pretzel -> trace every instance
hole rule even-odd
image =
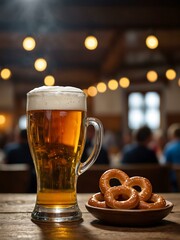
[[[129,178],[129,176],[124,172],[118,169],[112,169],[105,171],[100,178],[99,182],[99,186],[101,191],[103,194],[111,187],[110,185],[110,181],[111,179],[115,179],[119,180],[120,183],[123,184],[125,180]]]
[[[133,187],[137,186],[140,187],[141,191],[138,193],[139,195],[140,200],[146,201],[151,197],[152,191],[152,186],[150,182],[147,178],[137,176],[133,176],[135,177],[132,177],[126,180],[123,184],[124,185],[129,187]]]
[[[99,192],[95,194],[89,199],[88,204],[92,206],[103,208],[106,208],[107,206],[105,202],[104,197],[102,194],[102,193]]]
[[[139,209],[153,209],[162,208],[166,206],[166,202],[164,198],[161,196],[157,194],[152,194],[151,198],[146,202],[142,200],[140,200],[140,202],[138,206]]]
[[[126,173],[121,170],[117,169],[111,169],[104,172],[100,178],[99,183],[99,187],[101,191],[95,194],[89,199],[88,203],[89,205],[101,208],[125,209],[155,209],[162,208],[166,206],[166,201],[162,196],[152,193],[152,186],[150,182],[147,178],[136,176],[130,178]],[[111,179],[115,179],[119,180],[120,185],[112,187],[111,188],[110,183]],[[136,191],[135,187],[140,187],[140,191]]]
[[[108,189],[105,193],[104,198],[106,203],[110,208],[121,209],[132,209],[136,207],[139,203],[139,197],[137,191],[134,189],[126,186],[120,185],[122,186],[115,186]],[[120,200],[117,199],[121,198],[120,199]],[[122,197],[122,201],[121,199]]]

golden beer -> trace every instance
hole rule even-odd
[[[37,181],[37,195],[35,207],[31,215],[33,220],[48,222],[66,222],[77,221],[81,219],[82,214],[78,206],[76,195],[76,188],[78,176],[84,172],[95,162],[100,150],[102,142],[102,127],[101,123],[98,119],[85,117],[87,108],[86,104],[86,96],[80,88],[52,86],[50,87],[45,86],[34,89],[27,93],[27,126],[28,140],[36,171]],[[81,163],[81,156],[84,149],[86,134],[86,130],[89,125],[93,125],[95,132],[95,143],[92,152],[86,161]]]
[[[85,112],[76,110],[33,110],[28,112],[28,131],[30,146],[35,164],[37,175],[38,186],[37,199],[37,203],[53,207],[59,205],[64,206],[76,204],[76,167],[80,160],[84,146],[84,142],[85,130],[84,126]]]

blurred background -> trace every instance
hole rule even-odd
[[[44,0],[18,0],[10,1],[0,0],[0,7],[0,128],[0,132],[9,133],[18,126],[24,127],[24,120],[26,100],[26,93],[33,88],[44,85],[70,85],[81,88],[88,93],[88,115],[99,117],[102,121],[105,129],[115,132],[124,133],[137,128],[145,122],[153,129],[165,131],[171,123],[180,121],[180,110],[179,106],[180,96],[180,9],[179,1],[135,1],[131,0],[125,1],[98,1]],[[84,46],[88,36],[92,36],[89,46]]]
[[[121,151],[124,146],[132,142],[132,133],[143,125],[147,125],[155,134],[154,143],[162,155],[164,145],[168,141],[167,130],[173,123],[180,123],[180,4],[178,0],[165,1],[152,0],[145,1],[121,0],[117,1],[83,0],[17,0],[11,1],[0,0],[0,149],[4,154],[4,147],[10,142],[17,140],[16,132],[26,128],[26,93],[32,89],[44,85],[74,86],[82,89],[87,93],[88,109],[88,116],[98,117],[103,123],[105,132],[103,145],[108,154],[112,166],[119,165],[121,157]],[[161,157],[157,159],[162,162]]]

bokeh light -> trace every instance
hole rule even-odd
[[[44,71],[47,67],[47,63],[45,59],[43,58],[39,58],[35,61],[34,66],[37,71]]]
[[[113,79],[111,79],[110,81],[109,79],[108,86],[110,90],[116,90],[118,88],[118,84],[117,80]]]
[[[148,71],[146,75],[147,79],[149,82],[153,82],[157,81],[158,77],[158,75],[156,71],[150,70],[152,71]]]
[[[93,36],[90,36],[86,37],[86,38],[84,42],[85,47],[89,50],[95,50],[97,48],[98,44],[97,38]]]
[[[88,95],[89,96],[93,97],[97,95],[97,88],[94,86],[90,86],[87,91]]]
[[[11,70],[7,68],[3,68],[5,69],[2,69],[0,74],[2,79],[7,80],[11,77]]]
[[[174,80],[176,78],[176,74],[175,70],[172,69],[168,69],[166,72],[166,76],[168,80]]]
[[[55,83],[55,78],[51,75],[47,75],[44,79],[44,84],[47,86],[53,86]]]
[[[23,41],[23,48],[27,51],[31,51],[35,48],[36,44],[35,39],[31,37],[26,37]]]
[[[120,87],[124,88],[128,88],[130,84],[130,80],[126,77],[122,77],[119,81],[119,83]]]
[[[88,89],[83,89],[83,91],[88,97]]]
[[[151,35],[147,37],[146,40],[146,46],[150,49],[154,49],[158,47],[159,43],[157,37],[153,35]]]
[[[103,93],[107,90],[107,87],[105,83],[104,82],[100,82],[97,84],[97,88],[98,92]]]
[[[6,120],[6,117],[5,116],[1,114],[0,117],[0,125],[1,125],[5,124]]]

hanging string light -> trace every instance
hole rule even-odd
[[[0,125],[4,125],[6,121],[6,117],[2,114],[0,114]]]
[[[130,84],[130,80],[126,77],[122,77],[119,81],[119,83],[120,87],[124,88],[128,88]]]
[[[178,85],[180,88],[180,77],[178,81]]]
[[[154,49],[158,47],[159,43],[159,42],[156,36],[152,35],[149,35],[146,39],[146,46],[150,49]]]
[[[47,63],[45,59],[43,58],[39,58],[35,61],[34,66],[37,71],[41,71],[40,72],[45,70],[47,66]]]
[[[97,88],[94,86],[90,86],[87,90],[88,95],[92,97],[96,96],[97,94]]]
[[[100,82],[97,84],[97,88],[98,92],[103,93],[106,91],[107,87],[105,83],[104,82]]]
[[[55,83],[55,78],[51,75],[47,75],[44,79],[44,84],[48,86],[53,86]]]
[[[22,46],[23,44],[23,48],[27,51],[31,51],[35,48],[36,44],[35,39],[31,37],[26,37],[23,41]]]
[[[88,97],[88,89],[83,89],[83,91]]]
[[[0,75],[3,80],[8,80],[11,76],[12,74],[10,69],[6,68],[4,68],[3,70],[2,68]]]
[[[150,70],[152,71],[148,71],[146,75],[147,79],[149,82],[153,82],[157,81],[158,77],[158,75],[156,71]]]
[[[97,38],[96,37],[91,35],[91,36],[86,37],[85,41],[84,42],[85,47],[89,50],[95,50],[97,48],[98,44]]]
[[[176,78],[176,74],[175,70],[172,69],[168,69],[166,72],[166,76],[168,80],[174,80]]]
[[[113,79],[111,79],[110,81],[109,79],[108,86],[110,90],[116,90],[118,88],[118,84],[117,80]]]

